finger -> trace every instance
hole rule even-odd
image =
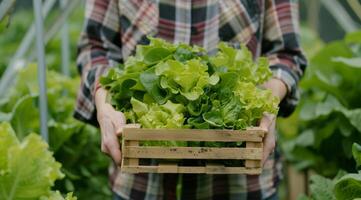
[[[115,133],[113,124],[110,119],[107,119],[99,121],[99,123],[101,131],[102,137],[105,136],[110,135],[108,134],[113,134]]]
[[[270,138],[267,140],[265,140],[264,147],[263,157],[262,162],[262,166],[264,165],[270,155],[271,155],[275,148],[275,142],[274,138]]]
[[[263,167],[268,158],[271,152],[269,149],[270,148],[265,148],[264,151],[262,161],[262,165]]]
[[[103,120],[99,122],[100,127],[101,131],[101,149],[103,153],[109,154],[106,144],[107,139],[108,141],[109,135],[115,134],[113,126],[110,120]]]
[[[139,124],[127,124],[123,126],[122,129],[127,128],[140,128],[141,125]]]
[[[271,152],[271,151],[267,149],[267,151],[265,148],[263,155],[262,161],[262,165],[263,167],[268,158]]]
[[[260,123],[259,127],[263,130],[268,131],[269,127],[271,123],[270,119],[266,117],[263,117],[260,122]]]
[[[125,124],[124,126],[120,127],[121,128],[117,131],[117,135],[121,135],[123,132],[125,127],[126,128],[139,128],[142,126],[139,124]]]
[[[116,112],[113,112],[112,118],[112,122],[115,128],[116,132],[115,132],[118,136],[121,135],[122,129],[122,128],[126,123],[126,119],[123,113],[115,111]]]
[[[269,131],[270,127],[275,120],[275,116],[272,114],[265,113],[262,118],[260,122],[260,126],[259,127],[264,130],[267,131]]]
[[[115,163],[119,165],[121,162],[121,156],[120,145],[118,141],[116,136],[114,135],[107,138],[106,144],[106,148],[107,148],[109,153],[111,157],[114,161]]]
[[[101,151],[106,154],[108,154],[108,151],[106,147],[102,142],[101,145]]]
[[[247,128],[245,129],[247,130],[251,130],[249,131],[258,130],[261,128],[259,127],[249,127]]]

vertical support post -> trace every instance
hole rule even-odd
[[[41,135],[44,140],[48,142],[48,138],[47,115],[48,111],[47,104],[46,81],[46,72],[44,42],[44,37],[42,9],[42,0],[33,0],[34,12],[35,17],[36,37],[37,50],[38,66],[37,71],[38,69],[38,78],[40,93],[39,97],[40,115],[40,125]]]
[[[307,3],[308,10],[307,13],[307,22],[309,26],[310,27],[316,32],[318,32],[319,22],[320,5],[321,5],[320,1],[310,0],[308,0]]]
[[[62,62],[61,69],[63,74],[67,76],[70,76],[69,65],[70,67],[70,49],[69,36],[68,25],[67,20],[66,20],[62,27],[62,31],[61,34],[62,34],[61,38],[61,42],[62,50],[61,48]],[[60,4],[61,10],[63,13],[66,13],[65,10],[68,0],[60,0]],[[69,16],[64,17],[67,19],[68,17]]]
[[[122,138],[123,136],[122,141],[122,161],[121,165],[126,167],[133,166],[139,166],[139,159],[137,158],[128,158],[125,156],[129,153],[127,152],[126,151],[127,147],[133,146],[139,146],[139,141],[129,140],[128,141],[127,135],[130,134],[131,134],[131,129],[126,129],[123,131]]]
[[[246,160],[245,163],[245,167],[248,168],[256,168],[261,167],[261,160]],[[263,148],[263,143],[261,142],[246,142],[246,148]]]
[[[139,164],[139,159],[137,158],[133,158],[129,159],[129,165],[134,166],[138,166]],[[129,141],[128,146],[139,146],[139,141]]]

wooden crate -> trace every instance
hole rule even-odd
[[[125,128],[123,132],[122,147],[122,160],[121,171],[127,173],[185,173],[208,174],[260,174],[262,170],[261,163],[263,148],[263,138],[266,133],[262,130],[256,129],[240,131],[234,130],[207,130],[185,129],[170,130],[166,129],[147,129]],[[234,148],[224,147],[220,148],[212,147],[172,147],[150,146],[140,146],[139,141],[193,141],[216,142],[237,142],[241,141],[246,143],[245,147],[238,147]],[[175,163],[170,163],[166,161],[170,159],[205,159],[207,163],[203,166],[182,166]],[[212,164],[211,160],[231,160],[244,160],[244,166],[236,167],[230,167],[219,164]],[[155,159],[160,160],[159,165],[140,164],[140,159]]]

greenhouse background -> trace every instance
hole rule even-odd
[[[0,102],[0,122],[6,122],[10,124],[18,139],[30,142],[29,133],[38,133],[47,141],[56,161],[62,165],[57,178],[48,181],[49,188],[55,180],[52,190],[59,191],[64,195],[72,192],[79,199],[111,199],[112,194],[108,185],[108,166],[111,160],[100,151],[100,134],[98,129],[75,120],[72,116],[80,78],[76,69],[76,48],[84,18],[84,1],[58,0],[15,0],[0,0],[0,7]],[[361,176],[357,171],[361,165],[361,145],[361,0],[300,0],[301,34],[301,41],[310,63],[306,73],[300,85],[302,90],[300,104],[291,117],[278,119],[278,130],[279,134],[278,147],[282,152],[284,163],[284,179],[278,193],[283,200],[304,199],[326,200],[339,198],[350,199],[340,184],[349,184],[349,192],[361,198]],[[3,124],[0,128],[0,155],[2,152],[2,136],[7,129]],[[1,177],[6,173],[2,171],[4,161],[0,158],[0,182],[9,181]],[[42,9],[43,15],[36,16],[34,10]],[[40,81],[46,81],[43,88],[39,88]],[[46,66],[46,71],[36,71]],[[44,52],[44,62],[42,62],[42,52]]]

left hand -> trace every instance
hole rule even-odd
[[[263,167],[265,163],[270,154],[274,151],[276,143],[276,115],[267,113],[266,112],[260,122],[260,128],[265,130],[267,133],[265,137],[263,142],[264,146],[263,153],[262,165]],[[281,100],[286,96],[287,92],[287,88],[284,82],[278,79],[273,78],[268,81],[261,86],[267,89],[271,90],[273,95],[278,97]]]
[[[264,147],[263,152],[262,165],[263,167],[265,163],[270,154],[272,154],[274,151],[276,143],[276,133],[275,129],[276,121],[276,115],[267,113],[266,112],[260,122],[260,128],[267,132],[263,140],[263,145],[264,143],[263,149]]]

